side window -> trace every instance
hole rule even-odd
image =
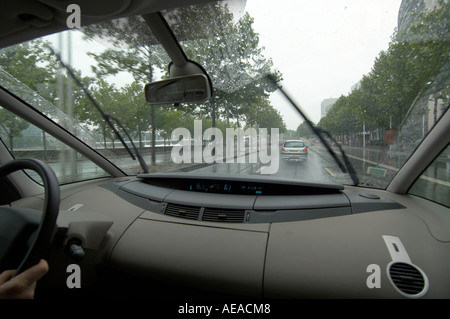
[[[77,152],[47,133],[5,109],[0,106],[0,137],[4,144],[9,150],[14,158],[35,158],[44,161],[52,168],[59,180],[60,184],[63,184],[106,176],[109,176],[106,172]],[[26,170],[29,176],[39,183],[41,182],[39,176],[33,172]]]
[[[448,144],[447,146],[443,151],[420,176],[409,190],[409,194],[410,194],[425,198],[438,203],[447,207],[450,207],[450,148]]]

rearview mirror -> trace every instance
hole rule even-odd
[[[178,77],[150,83],[145,86],[145,94],[147,102],[151,104],[175,104],[193,102],[202,102],[208,100],[211,96],[211,88],[209,80],[206,75],[200,74]]]

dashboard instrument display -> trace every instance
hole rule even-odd
[[[263,194],[264,186],[256,184],[251,183],[229,182],[228,181],[224,182],[210,181],[200,180],[202,181],[189,181],[186,186],[187,186],[187,190],[191,191],[211,193],[236,194],[261,195]]]
[[[137,176],[145,183],[156,186],[187,191],[196,192],[222,194],[253,195],[304,195],[323,194],[338,193],[343,189],[343,185],[325,184],[317,184],[283,179],[271,180],[255,175],[248,175],[244,177],[238,176],[221,176],[217,174],[213,176],[184,173],[183,175],[167,173],[160,173],[158,174],[153,173],[149,174],[142,174]]]

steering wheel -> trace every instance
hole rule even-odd
[[[53,238],[55,231],[60,202],[60,192],[58,179],[52,169],[45,163],[36,159],[17,159],[0,166],[0,178],[18,170],[27,169],[35,171],[42,179],[44,186],[45,194],[44,207],[43,212],[24,208],[0,207],[0,272],[7,269],[16,269],[14,276],[34,265],[44,256]]]

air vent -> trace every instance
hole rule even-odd
[[[392,282],[397,289],[405,295],[409,297],[418,297],[423,296],[426,292],[428,284],[427,278],[423,272],[415,266],[411,264],[400,262],[394,262],[389,265],[388,270],[389,276]]]
[[[196,207],[190,206],[171,204],[167,204],[164,214],[167,215],[175,217],[190,219],[197,220],[200,212],[200,207]]]
[[[235,210],[219,209],[215,209],[205,208],[202,218],[203,221],[217,222],[221,222],[240,223],[244,222],[245,212],[244,210]]]

